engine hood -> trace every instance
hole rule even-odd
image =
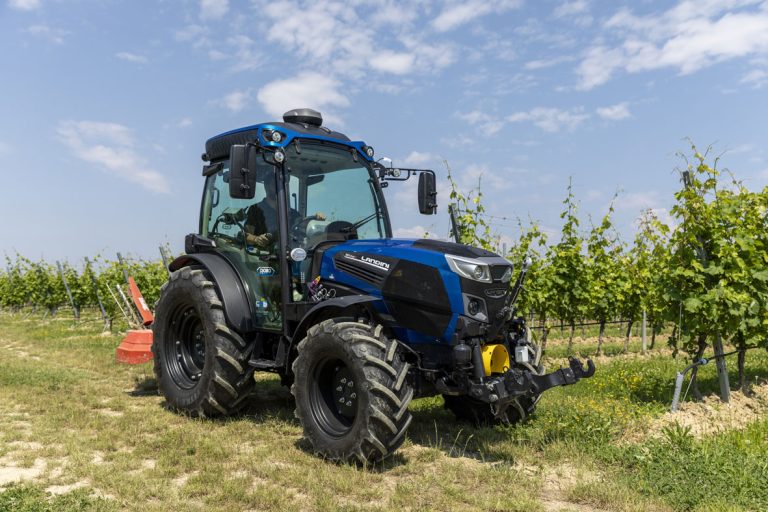
[[[481,249],[444,241],[424,239],[379,239],[375,240],[351,240],[322,250],[319,274],[323,281],[346,287],[352,291],[382,297],[393,315],[409,328],[424,331],[424,325],[434,326],[428,333],[440,337],[455,316],[467,314],[467,303],[474,297],[480,301],[483,311],[473,318],[488,321],[501,305],[509,286],[511,263],[494,253]],[[461,276],[452,270],[445,256],[450,255],[479,260],[488,265],[491,272],[491,282],[478,282]],[[418,310],[423,314],[416,317]]]
[[[444,255],[449,254],[463,257],[487,260],[490,264],[511,265],[508,261],[493,252],[478,248],[447,241],[428,239],[371,239],[367,240],[351,240],[335,246],[327,251],[328,254],[334,254],[339,251],[366,253],[418,262],[441,268],[448,268]]]

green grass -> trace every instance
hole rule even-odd
[[[385,463],[365,469],[323,461],[310,453],[293,414],[292,398],[273,376],[261,374],[252,405],[244,415],[228,419],[196,420],[168,411],[155,391],[151,365],[125,366],[113,362],[119,336],[101,336],[98,321],[75,326],[70,319],[44,319],[1,313],[0,318],[0,469],[4,460],[28,469],[45,465],[31,481],[0,488],[0,510],[286,510],[547,510],[557,505],[592,506],[608,510],[762,510],[768,507],[766,460],[768,421],[757,422],[746,429],[697,440],[673,430],[666,437],[628,442],[623,437],[627,431],[641,432],[668,409],[675,372],[685,364],[659,352],[643,357],[601,358],[595,378],[545,393],[533,418],[519,426],[478,428],[459,422],[443,409],[441,397],[414,400],[412,407],[415,417],[404,446]],[[755,351],[747,357],[749,375],[768,377],[768,354]],[[701,372],[704,391],[716,389],[715,367],[704,367]],[[78,488],[54,495],[45,490],[77,483]],[[565,362],[555,350],[549,367]]]

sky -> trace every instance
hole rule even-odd
[[[173,0],[0,0],[0,151],[3,199],[0,203],[0,253],[75,262],[97,254],[112,258],[117,251],[154,259],[161,243],[181,252],[185,233],[196,232],[203,183],[201,155],[206,139],[224,131],[280,118],[288,108],[310,107],[322,112],[324,124],[375,147],[377,157],[390,157],[395,165],[434,169],[438,176],[440,214],[426,217],[418,214],[415,183],[393,183],[385,192],[396,236],[448,236],[446,161],[465,192],[481,182],[488,219],[504,242],[517,239],[517,218],[535,220],[555,239],[560,226],[559,213],[571,178],[584,229],[603,216],[616,193],[616,229],[629,240],[640,212],[650,207],[663,219],[668,218],[684,153],[691,153],[688,139],[720,156],[720,166],[730,169],[753,191],[768,185],[768,1],[733,0],[653,1],[527,0],[377,0]]]

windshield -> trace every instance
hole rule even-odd
[[[359,155],[356,161],[351,150],[325,145],[302,142],[300,148],[293,144],[286,148],[287,193],[290,212],[288,217],[297,219],[289,231],[290,235],[289,246],[313,249],[321,241],[332,240],[386,238],[389,234],[377,179]]]

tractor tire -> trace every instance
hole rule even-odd
[[[254,369],[247,364],[253,347],[227,326],[222,304],[210,275],[203,267],[190,266],[174,271],[161,290],[153,325],[153,340],[154,370],[159,389],[172,409],[197,417],[209,417],[227,415],[237,412],[244,404],[255,384]]]
[[[290,389],[296,400],[296,416],[303,427],[304,434],[316,454],[333,461],[365,464],[377,462],[391,455],[402,443],[412,419],[408,406],[413,397],[413,390],[406,379],[410,365],[401,359],[398,343],[382,335],[382,326],[370,326],[363,323],[331,319],[313,326],[298,346],[298,354],[292,365],[295,381]]]
[[[516,402],[511,403],[501,415],[497,416],[493,414],[490,404],[478,400],[468,396],[461,396],[443,395],[445,403],[444,407],[452,412],[458,419],[467,421],[477,426],[485,426],[498,424],[503,425],[511,425],[523,422],[534,412],[538,397],[532,398],[527,396],[518,398]]]

